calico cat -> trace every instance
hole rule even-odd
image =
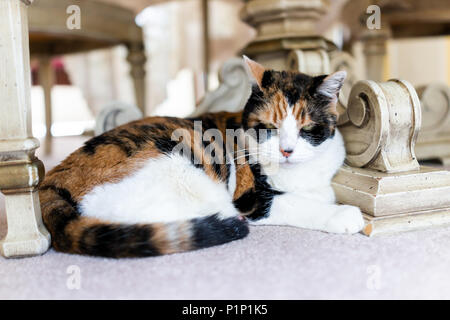
[[[244,110],[237,113],[210,113],[194,118],[151,117],[129,123],[92,138],[47,174],[39,189],[44,223],[52,235],[52,244],[55,249],[63,252],[110,257],[130,257],[153,256],[204,248],[243,238],[249,233],[248,223],[259,225],[264,224],[287,225],[338,233],[355,233],[363,228],[361,211],[357,207],[336,205],[330,181],[344,160],[345,152],[342,138],[336,126],[337,116],[336,105],[339,91],[346,76],[344,71],[325,76],[312,77],[301,73],[269,70],[249,59],[244,58],[256,82]],[[230,137],[229,132],[241,132]]]

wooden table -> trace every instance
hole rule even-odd
[[[39,145],[39,141],[32,137],[31,127],[30,92],[31,85],[30,64],[30,47],[32,55],[38,55],[44,60],[44,70],[41,76],[46,91],[47,109],[49,111],[50,91],[52,81],[49,60],[51,56],[108,47],[120,44],[126,44],[129,50],[128,59],[131,66],[131,75],[134,81],[137,104],[143,111],[145,107],[144,74],[145,57],[141,30],[134,24],[134,15],[132,11],[100,2],[83,0],[72,1],[64,0],[40,0],[31,6],[33,0],[0,0],[0,190],[5,196],[5,201],[8,229],[6,237],[0,241],[0,253],[7,258],[40,254],[46,251],[50,244],[50,235],[43,225],[37,187],[44,176],[44,165],[34,154]],[[75,3],[80,9],[81,29],[69,29],[66,24],[71,14],[65,11]],[[47,119],[51,120],[51,115],[47,111]],[[49,131],[50,120],[46,126]]]
[[[131,69],[130,73],[134,83],[136,103],[143,113],[145,109],[145,72],[144,67],[146,59],[144,49],[142,30],[135,24],[135,12],[116,5],[112,5],[104,2],[88,0],[80,0],[75,2],[70,0],[41,0],[29,7],[29,29],[30,51],[31,55],[40,58],[39,79],[44,90],[46,117],[46,129],[45,150],[48,154],[51,149],[51,127],[52,123],[51,90],[53,82],[50,60],[52,56],[82,52],[115,46],[121,44],[125,44],[129,51],[127,59]],[[81,22],[78,29],[76,22]]]

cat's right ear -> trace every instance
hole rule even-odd
[[[250,59],[246,56],[244,55],[243,57],[246,64],[253,78],[254,78],[260,89],[262,89],[262,81],[265,70],[266,71],[264,67],[260,64]]]

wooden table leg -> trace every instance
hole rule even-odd
[[[383,23],[381,29],[366,30],[361,37],[363,45],[363,51],[365,58],[366,78],[376,82],[386,81],[386,71],[387,73],[385,62],[388,57],[387,53],[387,42],[391,36],[391,31],[389,25]]]
[[[0,58],[0,189],[5,195],[5,199],[8,229],[6,237],[0,243],[0,253],[6,257],[15,257],[42,254],[50,247],[50,236],[42,222],[37,186],[44,175],[44,168],[42,162],[35,157],[34,152],[39,146],[38,140],[32,138],[31,125],[30,92],[31,87],[28,30],[27,11],[26,4],[31,4],[30,0],[1,0],[0,6]]]
[[[145,86],[145,65],[146,59],[144,43],[142,42],[133,42],[128,45],[128,53],[127,60],[130,65],[130,74],[132,78],[134,86],[135,92],[136,103],[139,108],[142,112],[145,117],[145,107],[146,95],[145,91],[146,87]]]
[[[52,150],[52,135],[51,131],[52,123],[52,103],[51,94],[54,80],[52,67],[51,66],[51,57],[47,56],[43,56],[39,58],[39,81],[43,89],[44,94],[45,106],[45,116],[46,132],[44,150],[46,155],[50,154]]]

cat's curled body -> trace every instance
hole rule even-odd
[[[289,225],[331,232],[346,233],[358,232],[364,226],[359,208],[336,205],[330,180],[342,164],[345,156],[343,140],[335,126],[337,117],[335,107],[337,96],[345,74],[337,73],[329,76],[311,77],[300,73],[268,71],[254,61],[246,60],[257,83],[243,112],[206,114],[194,119],[182,119],[166,117],[154,117],[132,122],[93,138],[47,174],[39,189],[44,223],[51,232],[54,249],[65,252],[112,257],[128,257],[151,256],[185,251],[217,245],[245,237],[248,233],[247,221],[253,224]],[[232,137],[232,153],[227,148],[227,129],[245,130],[244,146]],[[209,128],[219,132],[224,140],[206,136]],[[269,129],[265,135],[247,133],[252,130]],[[196,128],[197,121],[201,121],[201,129]]]

